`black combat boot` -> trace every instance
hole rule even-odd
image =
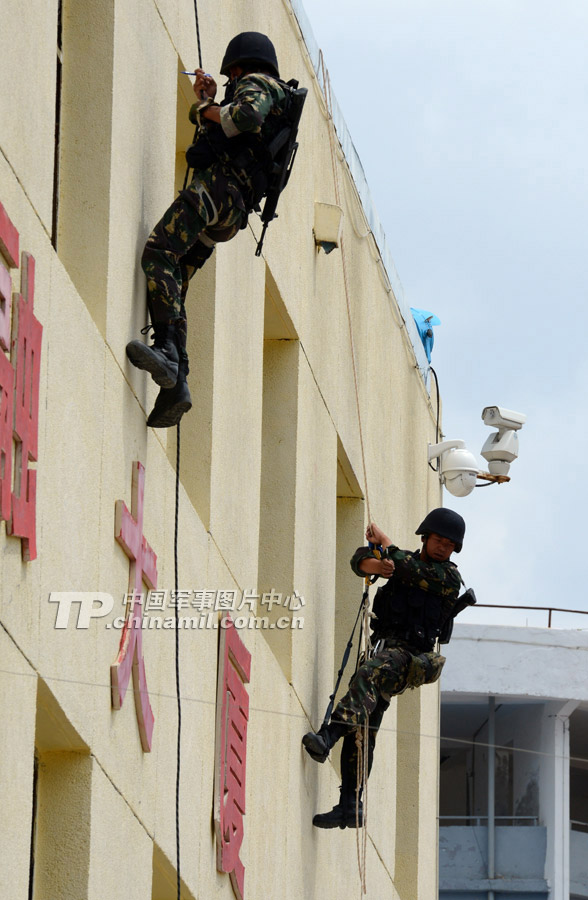
[[[154,407],[147,420],[147,426],[155,428],[167,428],[178,424],[183,414],[191,409],[192,403],[185,375],[180,374],[174,387],[170,389],[162,388],[157,396]]]
[[[139,340],[133,340],[126,345],[126,354],[131,363],[138,368],[149,372],[156,384],[165,389],[171,389],[175,386],[178,379],[178,366],[180,357],[177,339],[177,329],[174,323],[158,323],[153,325],[153,342],[151,346],[145,344]]]
[[[187,336],[186,323],[185,319],[178,319],[175,337],[179,355],[179,359],[177,380],[174,386],[170,388],[161,388],[155,402],[154,407],[147,420],[147,426],[157,428],[165,428],[177,425],[185,412],[189,411],[192,405],[187,380],[187,376],[189,372],[189,362],[186,347]]]
[[[345,795],[342,787],[341,787],[339,803],[335,805],[331,811],[321,814],[316,814],[313,818],[313,825],[319,828],[328,829],[338,827],[342,829],[346,828],[355,828],[357,824],[361,827],[363,826],[363,804],[360,798],[359,802],[358,815],[356,820],[356,808],[355,797],[351,795]]]
[[[303,736],[302,742],[305,749],[312,759],[320,763],[324,763],[328,758],[330,750],[341,736],[349,732],[349,726],[341,722],[332,721],[327,725],[322,725],[317,733],[309,732]]]
[[[357,761],[354,731],[346,732],[341,753],[341,782],[339,803],[335,805],[331,811],[323,814],[316,814],[313,818],[313,826],[321,828],[355,828],[357,824],[362,828],[363,822],[363,804],[361,798],[362,789],[359,789],[359,801],[356,820]]]

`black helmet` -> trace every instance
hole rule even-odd
[[[465,533],[465,521],[461,516],[452,510],[445,508],[437,508],[429,512],[418,528],[415,533],[419,535],[427,535],[431,533],[437,534],[451,541],[455,544],[455,552],[460,552],[462,548],[463,540]]]
[[[256,32],[243,32],[234,37],[228,44],[221,66],[221,75],[229,76],[229,67],[251,61],[262,62],[275,76],[279,77],[278,63],[274,45],[266,35]]]

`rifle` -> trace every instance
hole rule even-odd
[[[300,120],[307,93],[307,88],[298,88],[298,80],[292,79],[285,86],[288,90],[289,101],[287,106],[286,115],[289,121],[272,140],[268,149],[272,161],[269,173],[269,182],[263,210],[260,216],[263,226],[262,232],[256,250],[256,256],[260,256],[267,228],[270,222],[277,217],[276,210],[279,197],[288,182],[299,144],[296,139]]]
[[[453,610],[450,618],[443,625],[439,638],[439,644],[448,644],[452,634],[455,617],[467,607],[475,605],[477,602],[474,590],[469,587],[458,599],[456,605]]]

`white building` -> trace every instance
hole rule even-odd
[[[440,899],[445,900],[516,900],[579,900],[588,894],[588,631],[496,626],[456,625],[449,651],[442,684],[440,798]],[[494,746],[494,766],[489,766],[489,747]]]

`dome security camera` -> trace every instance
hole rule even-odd
[[[428,456],[430,461],[436,458],[440,459],[439,468],[442,483],[451,494],[458,497],[465,497],[475,489],[479,468],[473,454],[467,449],[464,440],[450,440],[429,446]]]
[[[488,463],[489,473],[479,471],[478,463],[474,455],[467,449],[464,441],[459,439],[444,441],[440,443],[428,445],[428,453],[429,465],[433,459],[438,459],[437,471],[441,482],[452,495],[462,497],[469,495],[477,485],[478,478],[490,483],[501,483],[511,481],[507,474],[511,464],[518,456],[518,432],[526,422],[526,415],[498,406],[484,407],[482,418],[485,424],[499,429],[490,435],[484,444],[481,454]]]

